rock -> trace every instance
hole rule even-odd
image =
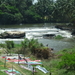
[[[25,37],[25,32],[19,31],[7,31],[5,32],[0,34],[0,38],[20,38]]]
[[[56,35],[54,34],[45,34],[44,33],[43,38],[52,38]]]
[[[71,25],[56,25],[55,28],[63,30],[67,30],[71,31],[75,29],[75,26]]]
[[[71,34],[74,35],[75,35],[75,29],[74,32],[73,30]]]
[[[56,25],[55,28],[60,29],[62,29],[62,26],[60,25]]]
[[[51,37],[55,36],[55,34],[45,34],[42,36]]]

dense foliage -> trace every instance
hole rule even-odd
[[[54,39],[62,39],[65,38],[60,35],[58,35],[54,37],[56,38]]]
[[[44,47],[42,43],[39,43],[37,39],[34,39],[28,40],[26,37],[25,40],[21,42],[21,49],[19,49],[18,53],[19,51],[19,53],[24,55],[25,56],[29,51],[31,55],[32,54],[37,57],[40,58],[48,59],[50,55],[50,49],[48,47]],[[51,54],[52,54],[52,53],[51,52]]]
[[[60,63],[59,62],[59,67],[62,68],[66,68],[67,71],[74,71],[75,69],[75,53],[69,53],[71,54],[67,53],[65,54],[60,58],[62,59]]]
[[[47,59],[51,56],[52,58],[52,54],[54,53],[52,53],[50,48],[43,46],[43,44],[38,42],[38,40],[37,39],[33,39],[29,40],[30,39],[25,38],[23,42],[22,40],[20,45],[17,45],[20,47],[15,47],[15,43],[12,41],[5,41],[5,46],[6,46],[5,49],[6,47],[5,53],[10,54],[8,53],[12,54],[11,53],[23,54],[24,56],[29,55],[34,55],[35,57]],[[0,44],[2,48],[2,45],[4,48],[4,45],[2,44]]]
[[[74,22],[75,18],[74,19],[75,15],[75,9],[74,11],[75,7],[75,0],[55,0],[57,1],[51,0],[37,0],[38,2],[34,4],[33,3],[34,0],[0,0],[0,24],[14,24],[29,23],[33,23],[48,22],[71,22],[69,21]]]
[[[11,49],[14,48],[14,42],[12,41],[5,41],[7,50],[6,51],[7,55],[9,52],[11,56]]]
[[[46,68],[49,72],[49,73],[44,74],[44,73],[39,70],[34,74],[37,75],[37,74],[40,75],[50,75],[50,73],[50,71],[52,75],[75,75],[75,47],[67,49],[66,49],[59,51],[55,53],[54,52],[55,56],[54,59],[49,60],[51,59],[46,60],[48,59],[45,60],[43,59],[42,62],[43,65],[42,66]],[[36,55],[36,56],[41,58],[43,54],[43,58],[45,58],[47,58],[49,53],[50,52],[46,52],[48,51],[48,47],[45,47],[41,44],[39,43],[38,45],[38,40],[33,39],[29,40],[26,38],[25,40],[20,43],[22,44],[15,44],[15,47],[14,45],[14,43],[11,41],[5,41],[8,43],[4,44],[5,45],[1,44],[0,45],[2,49],[2,50],[0,50],[1,53],[5,52],[3,50],[6,50],[4,48],[6,44],[6,46],[9,50],[9,46],[8,48],[7,45],[10,43],[12,51],[15,50],[14,52],[19,53],[21,53],[26,56],[29,56],[30,58],[37,59],[31,55],[34,55],[32,54]],[[20,68],[22,71],[23,72],[25,72],[25,74],[30,75],[31,75],[31,72],[26,70],[23,70]],[[31,54],[30,57],[28,54],[26,55],[27,51],[32,53]],[[2,67],[4,68],[4,66],[2,66],[1,61],[0,62],[0,67],[2,70]],[[14,65],[16,64],[12,63],[10,63]],[[14,46],[15,48],[14,50],[13,48]],[[3,73],[3,72],[0,73],[0,74]],[[3,59],[2,59],[1,60],[5,60]],[[1,74],[3,75],[5,74]],[[13,46],[12,44],[13,43]],[[17,68],[17,65],[16,66]]]

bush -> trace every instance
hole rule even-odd
[[[1,47],[5,48],[5,44],[2,44],[1,42],[0,47]]]
[[[12,41],[5,41],[7,50],[6,54],[7,53],[8,54],[9,52],[11,56],[11,49],[14,48],[14,42]]]
[[[62,39],[64,38],[60,35],[58,35],[54,38],[57,39]]]
[[[60,68],[64,68],[68,71],[74,71],[75,69],[75,53],[66,53],[62,56],[61,57],[61,63],[60,61],[58,67]]]
[[[49,57],[50,52],[48,51],[50,51],[48,47],[43,47],[41,48],[37,48],[35,51],[36,56],[39,58],[42,57],[40,58],[48,59]]]

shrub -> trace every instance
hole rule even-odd
[[[60,61],[58,67],[60,68],[64,68],[68,71],[71,70],[69,71],[74,71],[75,69],[75,53],[66,53],[62,56],[61,57],[61,63]]]
[[[60,35],[58,35],[54,38],[57,39],[62,39],[64,38]]]
[[[5,44],[2,44],[1,42],[0,47],[1,47],[5,48]]]
[[[36,56],[40,58],[40,57],[46,59],[50,58],[49,57],[50,51],[49,53],[49,48],[47,47],[43,47],[41,48],[37,48],[35,51]]]
[[[11,49],[14,48],[14,42],[12,41],[5,41],[7,50],[7,55],[9,52],[11,56]]]

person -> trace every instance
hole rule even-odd
[[[19,57],[20,61],[22,59],[20,55]]]
[[[27,59],[23,58],[26,62],[27,63],[28,63]]]
[[[51,53],[54,53],[54,49],[52,47],[51,49]]]
[[[35,70],[33,66],[33,75],[34,75],[34,70]]]

